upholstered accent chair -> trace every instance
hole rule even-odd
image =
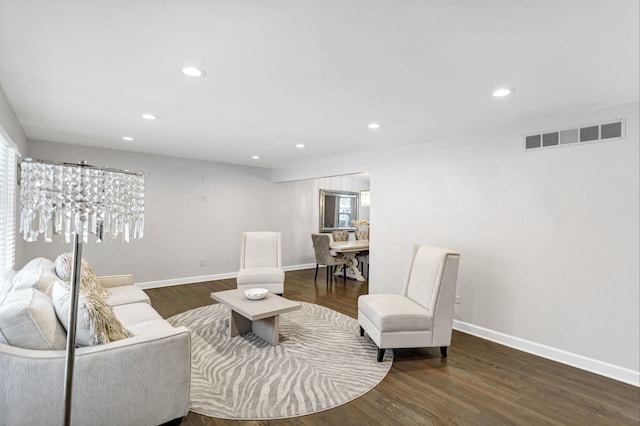
[[[330,239],[328,234],[311,234],[316,260],[316,268],[314,278],[314,283],[317,278],[319,265],[326,265],[327,269],[326,282],[328,284],[330,280],[333,281],[333,275],[337,266],[343,266],[343,279],[346,283],[346,270],[347,260],[342,254],[332,255],[330,249]]]
[[[383,361],[385,349],[394,348],[440,347],[442,358],[447,357],[447,349],[451,342],[454,304],[460,254],[452,250],[425,245],[415,245],[412,252],[409,272],[401,294],[372,294],[360,296],[358,300],[358,319],[361,336],[368,335],[378,347],[377,362]]]
[[[246,289],[255,287],[266,288],[271,292],[277,294],[284,294],[284,288],[285,274],[281,266],[281,234],[278,232],[243,232],[241,235],[241,245],[240,268],[237,275],[237,287]]]
[[[336,231],[332,231],[332,236],[334,241],[336,242],[345,241],[349,241],[349,232],[347,231],[342,230],[338,230]]]
[[[369,234],[368,230],[357,230],[355,231],[354,232],[354,236],[356,240],[368,240]]]

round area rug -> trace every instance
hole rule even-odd
[[[307,415],[339,406],[364,394],[374,387],[386,376],[392,365],[393,352],[387,349],[383,363],[376,362],[376,347],[369,338],[359,336],[359,327],[355,319],[318,305],[302,302],[301,309],[280,315],[280,344],[274,347],[252,333],[230,338],[228,334],[228,308],[220,304],[205,306],[173,316],[167,320],[175,326],[185,326],[191,331],[192,355],[190,409],[197,413],[216,418],[251,420],[276,419]]]

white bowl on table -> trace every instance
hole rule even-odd
[[[264,299],[269,291],[268,289],[262,288],[253,288],[245,290],[244,289],[244,293],[247,299],[253,300],[257,300]]]

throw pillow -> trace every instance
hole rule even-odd
[[[80,288],[78,300],[78,310],[76,332],[76,346],[85,346],[103,344],[130,337],[129,333],[123,326],[115,315],[112,308],[106,303],[104,298]],[[68,332],[69,326],[69,314],[71,306],[71,296],[69,283],[59,281],[53,284],[53,304],[58,318]]]
[[[13,346],[30,349],[49,350],[53,349],[60,350],[66,348],[66,337],[65,332],[57,317],[50,298],[36,289],[30,288],[9,292],[0,308],[0,334],[5,342]]]
[[[106,300],[108,293],[100,284],[97,277],[89,263],[83,258],[81,262],[80,285],[80,289],[86,293],[90,292],[101,297]],[[71,280],[71,271],[73,268],[73,253],[63,253],[56,258],[55,265],[55,269],[58,277],[62,280],[67,282]]]
[[[55,273],[55,264],[51,260],[41,257],[33,259],[29,262],[19,271],[13,276],[13,290],[19,290],[31,288],[36,288],[51,297],[51,285],[58,279]]]
[[[42,273],[42,268],[38,267],[27,268],[25,265],[21,270],[17,272],[13,279],[13,285],[15,290],[20,290],[32,288],[36,286],[39,279]]]
[[[37,289],[46,294],[50,297],[52,297],[52,292],[53,284],[59,280],[59,279],[55,272],[55,267],[50,270],[43,270],[41,275],[37,282]]]

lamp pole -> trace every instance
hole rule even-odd
[[[82,244],[78,233],[76,232],[73,239],[73,266],[71,280],[71,295],[66,347],[65,371],[64,386],[64,425],[69,426],[71,421],[72,397],[73,376],[75,355],[78,302],[81,268],[82,248]]]

